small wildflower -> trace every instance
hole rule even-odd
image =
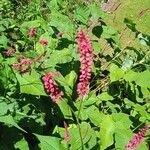
[[[80,73],[79,82],[77,86],[77,91],[79,96],[83,96],[87,94],[88,94],[89,90],[89,82],[91,78],[92,65],[93,61],[93,56],[92,51],[93,51],[90,40],[88,38],[85,32],[81,30],[77,33],[77,39],[78,47],[80,55],[80,60],[81,64]]]
[[[11,56],[15,51],[15,49],[14,48],[10,48],[6,53],[6,56]]]
[[[68,143],[70,141],[70,137],[68,127],[65,121],[64,120],[64,125],[65,131],[64,140]]]
[[[134,135],[127,145],[126,146],[126,150],[132,150],[136,148],[144,141],[144,137],[149,127],[147,126],[149,125],[145,125],[141,130],[141,131]]]
[[[22,58],[21,65],[29,65],[33,63],[31,59],[27,58],[24,58],[23,60]]]
[[[30,27],[29,33],[28,33],[30,37],[32,37],[36,36],[36,28],[32,27],[31,29]]]
[[[19,69],[21,65],[20,63],[16,63],[11,66],[15,69]]]
[[[42,39],[38,42],[41,44],[45,46],[49,45],[48,44],[48,40],[44,39]]]
[[[45,74],[43,78],[42,78],[44,82],[44,86],[48,93],[50,93],[50,95],[51,99],[55,102],[59,101],[59,100],[64,94],[61,90],[60,92],[56,83],[52,78],[55,74],[56,73],[54,73],[49,72]]]

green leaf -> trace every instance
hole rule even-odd
[[[66,34],[70,35],[72,38],[72,35],[75,29],[74,30],[74,26],[73,24],[69,18],[68,16],[64,15],[56,10],[53,10],[51,13],[51,20],[49,24],[52,26],[56,27],[60,32],[64,32],[64,36]],[[67,37],[70,38],[69,36]]]
[[[113,141],[113,136],[115,128],[115,126],[111,116],[110,115],[106,115],[103,119],[103,121],[101,123],[100,128],[100,132],[101,146],[101,150],[105,150],[105,149],[113,144],[114,140]]]
[[[72,95],[72,90],[69,86],[66,80],[63,76],[55,76],[54,78],[63,88],[64,86],[65,92],[68,96],[70,96]]]
[[[113,27],[109,26],[102,26],[103,30],[101,37],[102,35],[102,37],[108,39],[106,38],[111,38],[116,35],[117,35],[117,32]]]
[[[72,54],[70,50],[66,48],[62,50],[55,50],[50,56],[49,54],[50,59],[47,59],[47,61],[45,65],[45,67],[49,67],[54,66],[57,64],[60,64],[67,63],[71,61],[72,61]]]
[[[41,25],[41,21],[39,20],[34,20],[32,21],[27,21],[22,24],[20,28],[20,31],[26,36],[27,36],[30,28],[32,27],[36,27],[36,28],[40,26]]]
[[[16,74],[17,79],[20,85],[20,91],[21,93],[25,93],[35,95],[46,95],[46,93],[45,93],[43,85],[41,79],[40,81],[40,76],[37,72],[33,70],[31,73],[32,74],[27,74],[21,75],[17,73]]]
[[[124,79],[127,81],[132,82],[133,81],[138,85],[142,87],[146,87],[150,88],[150,82],[148,82],[146,81],[150,81],[150,71],[149,70],[143,71],[145,72],[142,72],[138,73],[140,72],[135,72],[131,70],[132,71],[127,72],[124,76]]]
[[[92,44],[94,51],[95,56],[96,55],[100,53],[102,49],[101,50],[100,43],[93,41]]]
[[[61,148],[63,148],[60,143],[60,139],[56,137],[48,136],[44,136],[37,134],[34,135],[39,139],[40,143],[39,146],[41,149],[42,150],[64,150]]]
[[[113,115],[112,113],[112,118],[115,123],[116,130],[121,129],[121,130],[124,129],[129,129],[132,123],[133,122],[129,119],[129,115],[122,113],[114,113]]]
[[[16,145],[14,145],[16,149],[21,150],[29,150],[28,144],[26,140],[24,138],[22,139],[16,143],[14,144]]]
[[[59,107],[65,118],[71,118],[72,116],[71,108],[70,107],[67,103],[67,101],[65,101],[64,99],[62,100],[57,103]]]
[[[6,114],[8,110],[8,106],[6,102],[0,100],[0,116],[3,115],[5,115]]]
[[[75,84],[77,79],[77,75],[75,71],[72,70],[70,73],[65,76],[65,78],[68,84],[71,88],[72,90]]]
[[[87,24],[88,18],[90,14],[89,8],[85,6],[81,5],[79,5],[79,8],[78,6],[74,13],[74,18],[83,23],[83,24]]]
[[[11,115],[6,115],[4,116],[0,116],[0,122],[4,122],[3,123],[12,125],[20,130],[24,132],[27,132],[16,124],[18,123],[16,123]]]
[[[111,82],[119,80],[122,78],[123,78],[124,74],[124,71],[117,66],[118,65],[112,64],[110,67],[110,78]]]
[[[92,22],[98,22],[96,21],[100,18],[104,19],[105,17],[105,19],[108,18],[107,14],[102,11],[101,10],[99,6],[95,4],[91,4],[89,8],[90,9],[91,17]]]
[[[128,143],[130,141],[131,137],[133,134],[131,130],[127,129],[124,129],[120,130],[122,129],[117,129],[115,132],[115,148],[119,150],[122,150],[123,146],[125,149],[125,147]]]
[[[86,109],[86,113],[88,114],[88,117],[94,125],[99,127],[101,122],[102,122],[102,119],[103,115],[98,109],[98,108],[93,105],[91,106],[90,107]]]
[[[69,144],[71,144],[71,149],[74,150],[82,150],[82,147],[81,139],[82,137],[83,142],[83,146],[85,147],[83,147],[85,150],[91,149],[96,145],[96,138],[94,130],[91,128],[90,124],[86,123],[87,122],[82,122],[80,125],[81,133],[81,138],[79,132],[79,128],[78,128],[75,126],[73,126],[69,128],[70,140]],[[88,145],[88,149],[86,147],[86,145]]]
[[[113,100],[113,97],[108,94],[107,92],[105,92],[101,93],[98,97],[101,101],[104,101]]]
[[[6,36],[2,35],[1,37],[0,35],[0,46],[2,47],[7,48],[7,46],[8,40]]]

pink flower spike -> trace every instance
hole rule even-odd
[[[31,29],[30,27],[29,33],[28,33],[30,37],[32,37],[36,36],[36,28],[32,27]]]
[[[10,48],[6,53],[6,56],[11,56],[15,51],[15,49],[14,48]]]
[[[77,34],[77,39],[78,47],[80,55],[80,60],[81,64],[80,73],[79,82],[77,86],[77,91],[79,96],[83,97],[84,95],[88,94],[89,90],[89,82],[91,78],[92,65],[93,61],[93,53],[92,53],[93,51],[90,40],[89,39],[84,31],[80,30]]]
[[[21,65],[20,63],[17,63],[12,65],[13,69],[19,69]]]
[[[141,130],[141,131],[134,135],[127,145],[126,146],[126,150],[132,150],[138,147],[144,140],[145,135],[149,127],[147,126],[149,125],[145,125]]]
[[[56,102],[60,100],[60,99],[64,94],[61,90],[60,92],[56,83],[52,78],[55,74],[56,73],[49,72],[45,74],[43,78],[42,78],[44,82],[44,86],[48,93],[49,93],[52,100],[52,101]]]
[[[70,137],[68,127],[65,121],[63,122],[64,124],[65,131],[64,140],[68,143],[70,141]]]
[[[29,65],[33,63],[31,59],[27,58],[26,58],[22,59],[22,60],[20,64],[23,65]]]
[[[42,39],[38,42],[44,46],[47,46],[48,44],[48,40],[44,39]]]

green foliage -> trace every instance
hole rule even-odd
[[[149,125],[150,121],[150,53],[149,49],[150,43],[150,36],[139,29],[137,22],[141,22],[142,18],[136,20],[126,16],[122,18],[123,25],[121,31],[116,23],[119,22],[117,18],[119,14],[117,8],[110,8],[111,15],[99,7],[103,4],[96,0],[92,1],[42,0],[13,1],[7,0],[1,0],[0,3],[0,96],[0,150],[100,150],[124,150],[134,134],[138,132],[144,124]],[[86,31],[93,47],[93,55],[92,74],[89,87],[90,87],[89,93],[82,98],[78,97],[77,90],[81,65],[77,41],[77,31],[81,29]],[[44,87],[43,75],[48,72],[54,72],[53,78],[58,86],[59,90],[63,91],[64,95],[58,102],[53,102],[50,95]],[[148,150],[149,130],[143,141],[136,150]],[[21,63],[23,58],[27,58],[32,60],[32,64],[28,65],[27,64],[19,66],[19,68],[15,68],[12,64]],[[6,55],[7,50],[12,47],[16,51],[10,56]],[[35,28],[37,33],[33,36],[29,35],[30,28]],[[49,43],[45,45],[39,42],[44,39]],[[27,72],[21,73],[22,69],[27,69]],[[148,11],[143,9],[142,16]],[[68,140],[65,139],[68,135]]]

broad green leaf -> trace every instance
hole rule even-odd
[[[0,122],[4,122],[3,123],[11,125],[15,127],[24,132],[27,132],[25,130],[18,126],[18,124],[16,123],[11,115],[7,115],[3,116],[0,116]]]
[[[101,36],[104,38],[110,38],[116,35],[117,35],[117,31],[112,27],[110,26],[102,26],[103,30],[103,32]]]
[[[113,121],[111,116],[110,115],[106,115],[103,119],[103,120],[100,125],[100,132],[101,146],[101,150],[105,150],[107,147],[111,146],[114,142],[113,136],[115,128],[114,121]]]
[[[104,115],[98,110],[98,108],[93,105],[91,106],[90,107],[86,109],[86,114],[87,112],[88,117],[94,125],[99,127],[101,122],[102,122],[102,119]]]
[[[22,139],[16,143],[14,144],[16,145],[14,145],[16,149],[21,150],[29,150],[28,144],[26,140],[24,138]]]
[[[105,17],[105,19],[108,18],[107,14],[102,11],[101,10],[99,6],[95,4],[91,4],[89,8],[90,9],[91,19],[93,22],[98,22],[96,21],[100,18],[104,19]]]
[[[35,135],[39,140],[40,141],[39,146],[41,149],[42,150],[63,150],[63,147],[61,146],[60,139],[56,137],[49,136],[45,136],[36,134]]]
[[[131,130],[127,129],[121,129],[123,130],[119,129],[116,129],[115,134],[115,148],[119,150],[122,150],[123,147],[125,150],[125,147],[128,143],[130,141],[131,137],[133,134]]]
[[[116,128],[115,132],[117,130],[119,129],[124,130],[125,129],[129,129],[132,123],[133,122],[129,119],[129,115],[122,113],[114,113],[113,115],[112,113],[112,118],[114,122],[115,126],[115,130]]]
[[[72,116],[71,108],[70,107],[67,103],[67,101],[65,101],[64,99],[62,100],[57,103],[59,107],[65,118],[71,118]]]
[[[92,45],[94,50],[94,54],[96,55],[100,53],[102,49],[101,50],[100,43],[94,41],[93,43],[92,41]]]
[[[88,18],[90,14],[90,11],[88,7],[81,5],[78,7],[77,8],[74,13],[74,18],[83,23],[83,24],[87,24]]]
[[[138,72],[130,71],[125,74],[124,77],[125,80],[130,82],[135,81],[136,84],[142,87],[146,87],[150,88],[150,82],[147,81],[150,81],[150,71],[148,70],[147,70],[143,72]]]
[[[126,57],[123,63],[121,68],[126,71],[127,69],[128,71],[129,67],[130,69],[133,64],[133,59],[127,56]]]
[[[30,28],[33,27],[39,27],[41,23],[41,21],[39,20],[34,20],[32,21],[28,21],[23,23],[20,28],[21,32],[26,36],[27,36]]]
[[[90,92],[87,98],[83,101],[83,105],[87,107],[88,107],[94,104],[94,103],[98,103],[101,102],[95,92],[93,91],[94,92]]]
[[[72,36],[72,35],[74,31],[74,25],[71,21],[68,16],[64,15],[56,10],[53,10],[51,13],[51,20],[49,24],[52,26],[56,27],[60,32],[64,32],[64,34],[68,34],[68,35]],[[69,36],[68,37],[69,39]]]
[[[107,92],[105,92],[101,93],[98,97],[101,101],[104,101],[113,100],[113,97],[108,94]]]
[[[65,78],[69,86],[73,89],[73,88],[75,84],[77,79],[77,75],[75,71],[72,70],[69,74],[65,76]]]
[[[8,110],[8,106],[6,102],[0,100],[0,116],[3,115],[5,115],[6,114]]]
[[[7,48],[8,38],[6,36],[2,35],[1,37],[0,35],[0,46],[6,48]]]
[[[91,128],[90,124],[86,123],[87,122],[82,122],[80,125],[81,133],[81,137],[80,138],[79,129],[76,125],[75,127],[73,126],[69,128],[70,140],[69,144],[71,144],[71,150],[82,150],[82,144],[81,139],[82,138],[84,149],[87,150],[86,145],[88,145],[90,150],[91,148],[92,150],[92,146],[93,148],[96,144],[96,138],[94,130]]]
[[[66,49],[60,50],[55,50],[50,56],[49,54],[50,59],[47,59],[45,66],[46,67],[51,67],[57,65],[55,64],[60,64],[67,63],[71,61],[72,61],[72,54],[70,50],[65,48]]]
[[[112,64],[110,67],[110,78],[111,82],[119,80],[122,78],[123,78],[124,74],[124,71],[117,66],[118,65]]]
[[[72,94],[72,90],[69,86],[66,80],[63,76],[55,76],[54,78],[63,88],[64,86],[65,91],[65,95],[66,94],[69,96],[73,95]]]
[[[40,76],[37,72],[33,70],[31,73],[32,74],[27,74],[21,75],[17,73],[16,74],[17,79],[20,85],[20,91],[21,93],[25,93],[35,95],[46,95],[46,93],[45,93],[42,81],[40,80]]]

